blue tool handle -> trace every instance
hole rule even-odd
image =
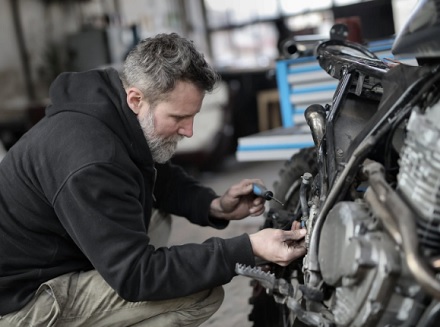
[[[263,185],[257,183],[253,183],[253,188],[252,190],[255,195],[263,198],[267,200],[271,200],[273,198],[273,194],[272,192],[267,190]]]

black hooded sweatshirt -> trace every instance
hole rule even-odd
[[[211,189],[203,187],[179,168],[168,163],[155,165],[137,119],[126,103],[126,93],[114,68],[77,73],[64,73],[55,80],[50,89],[51,105],[47,108],[45,117],[20,139],[10,150],[0,164],[0,315],[16,311],[30,300],[41,283],[66,273],[96,269],[120,296],[129,301],[162,300],[183,296],[227,283],[233,278],[235,263],[254,264],[254,258],[248,235],[244,234],[230,239],[212,238],[201,244],[191,244],[155,249],[149,242],[147,234],[152,206],[186,218],[197,225],[225,228],[228,222],[209,217],[209,204],[217,196]]]

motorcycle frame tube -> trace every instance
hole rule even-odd
[[[344,101],[349,91],[350,86],[352,81],[352,74],[347,72],[343,77],[339,83],[337,89],[333,98],[331,109],[328,116],[327,120],[326,133],[326,147],[327,151],[326,155],[327,165],[327,172],[337,172],[336,166],[336,162],[334,134],[334,121],[336,118],[344,103]],[[331,176],[329,174],[327,184],[332,185],[336,177],[336,173]]]
[[[342,66],[342,69],[346,68],[349,72],[358,71],[363,73],[366,75],[375,77],[380,79],[384,76],[388,69],[378,67],[370,66],[366,63],[360,62],[347,55],[336,55],[326,51],[325,55],[326,59],[332,62],[336,62]],[[368,59],[374,62],[374,61],[378,63],[384,63],[380,60]]]
[[[325,201],[327,196],[328,188],[328,177],[327,170],[326,153],[325,142],[323,142],[317,151],[317,160],[319,171],[320,194],[319,199],[320,203],[320,207]]]
[[[320,65],[328,74],[337,79],[341,79],[346,71],[352,72],[357,71],[361,72],[369,76],[373,76],[377,78],[382,78],[388,69],[387,65],[373,53],[368,49],[361,45],[349,41],[333,40],[329,40],[318,45],[316,52]],[[354,49],[364,54],[365,58],[357,56],[352,56],[343,53],[339,50],[330,48],[332,46],[339,46]]]

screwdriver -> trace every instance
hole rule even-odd
[[[273,196],[273,192],[268,190],[262,185],[257,183],[253,183],[252,186],[253,187],[252,190],[255,195],[263,198],[267,200],[273,200],[280,204],[280,205],[284,206],[284,204]]]

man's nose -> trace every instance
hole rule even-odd
[[[193,118],[183,121],[179,128],[178,133],[178,134],[189,138],[193,136],[193,124],[194,120]]]

